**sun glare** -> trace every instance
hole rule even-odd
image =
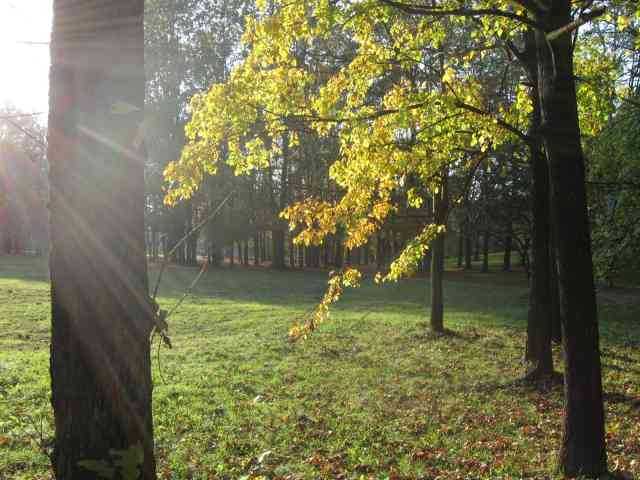
[[[0,106],[8,104],[25,111],[46,111],[48,104],[48,93],[49,43],[52,18],[52,0],[0,0],[0,58],[2,62],[2,75],[0,75]]]

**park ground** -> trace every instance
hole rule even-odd
[[[192,295],[169,320],[173,350],[153,348],[154,416],[159,478],[166,479],[362,479],[553,478],[561,434],[562,386],[527,387],[515,382],[527,369],[522,363],[527,301],[526,281],[522,272],[480,274],[447,271],[445,286],[445,323],[452,333],[438,338],[428,333],[426,306],[428,279],[418,278],[379,288],[368,281],[360,289],[346,293],[329,320],[306,342],[292,344],[286,339],[290,325],[316,305],[326,285],[326,272],[278,272],[262,269],[212,269],[205,274]],[[50,302],[46,265],[43,260],[0,256],[0,479],[50,479],[48,457],[52,433],[48,375]],[[633,288],[603,291],[598,295],[610,470],[640,479],[640,294]],[[160,303],[165,308],[175,304],[197,272],[193,268],[170,267],[160,289]],[[556,366],[561,369],[560,350],[555,346]]]

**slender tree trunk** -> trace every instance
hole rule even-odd
[[[137,450],[141,455],[141,477],[145,480],[155,479],[151,401],[152,397],[149,336],[153,323],[153,309],[148,293],[144,237],[144,164],[141,127],[144,96],[143,0],[103,0],[98,9],[93,1],[55,0],[51,55],[48,149],[50,186],[51,253],[50,257],[52,317],[50,373],[55,432],[52,465],[56,479],[95,480],[98,474],[81,465],[82,460],[104,461],[113,465],[113,452]]]
[[[465,242],[465,270],[472,270],[472,238],[469,225],[467,228]]]
[[[483,249],[482,247],[483,253],[483,263],[481,269],[481,273],[489,273],[489,249],[490,233],[487,229],[483,233]]]
[[[432,242],[431,277],[431,305],[430,326],[433,332],[444,332],[443,314],[444,310],[443,295],[443,283],[445,244],[445,232],[440,232]],[[439,225],[444,225],[446,221],[448,206],[448,173],[446,169],[443,169],[441,188],[438,193],[434,193],[433,198],[434,222]]]
[[[273,268],[279,269],[283,269],[286,267],[285,262],[285,232],[281,229],[272,231],[273,265],[272,263]]]
[[[504,248],[503,267],[503,271],[510,272],[512,268],[511,263],[511,256],[513,247],[512,242],[513,244],[512,231],[512,225],[509,221],[508,231],[505,237]]]
[[[474,252],[474,261],[480,261],[480,253],[481,245],[479,232],[475,232],[477,233],[474,236],[474,247],[475,245]]]
[[[259,263],[259,235],[255,234],[253,238],[253,258],[254,264],[256,267]]]
[[[300,245],[297,247],[298,251],[298,264],[299,268],[303,269],[305,265],[304,250],[305,250],[303,246]]]
[[[533,145],[531,149],[531,157],[533,176],[533,226],[532,259],[530,270],[530,302],[528,315],[526,359],[535,364],[534,376],[545,376],[553,373],[553,363],[551,345],[551,302],[549,250],[549,215],[548,172],[546,161],[538,145]]]
[[[607,470],[607,458],[604,437],[604,419],[598,325],[585,186],[585,170],[579,128],[573,62],[572,36],[566,33],[549,43],[544,34],[559,29],[571,22],[571,0],[555,0],[548,4],[548,11],[537,15],[536,19],[545,29],[536,34],[539,58],[539,84],[543,140],[549,164],[553,230],[555,234],[562,317],[563,343],[565,354],[565,412],[563,437],[560,455],[560,467],[565,475],[598,476]]]
[[[557,266],[556,262],[555,243],[553,229],[550,229],[550,246],[549,250],[550,272],[550,284],[551,306],[552,341],[559,344],[562,340],[562,324],[560,305]]]
[[[458,255],[457,264],[458,268],[462,268],[464,259],[464,234],[462,228],[461,229],[458,236]]]
[[[290,268],[295,268],[295,253],[293,240],[293,236],[290,232],[289,237],[288,244],[288,248],[289,264]]]
[[[533,85],[530,95],[534,106],[530,120],[529,133],[533,139],[529,145],[530,161],[532,176],[531,208],[533,220],[532,231],[532,261],[529,271],[530,289],[525,359],[534,364],[534,369],[527,375],[531,379],[536,379],[553,374],[553,360],[551,346],[551,299],[549,262],[550,216],[549,174],[546,159],[543,154],[541,143],[536,136],[541,124],[540,108],[538,102],[537,73],[537,56],[534,32],[528,31],[525,38],[525,53],[527,60],[527,69]]]

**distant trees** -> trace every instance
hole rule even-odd
[[[39,254],[46,253],[48,249],[47,205],[48,193],[47,170],[45,156],[45,131],[36,116],[10,108],[0,109],[0,254],[6,253],[21,254],[28,252]]]
[[[636,102],[635,97],[624,104],[607,125],[599,136],[591,142],[589,150],[590,158],[588,174],[588,184],[593,232],[594,260],[596,276],[612,286],[625,272],[638,271],[640,267],[640,163],[637,156],[640,146],[640,106],[632,102]]]
[[[145,133],[148,155],[145,172],[146,188],[147,251],[156,260],[160,254],[166,254],[192,226],[199,214],[217,206],[215,200],[224,197],[236,185],[236,179],[230,175],[226,184],[211,182],[197,197],[175,208],[167,208],[163,203],[163,170],[169,162],[178,158],[185,143],[184,128],[189,117],[188,104],[191,97],[214,82],[224,81],[231,65],[242,55],[238,45],[245,18],[253,3],[243,0],[224,2],[209,0],[145,0],[145,70],[146,74]],[[220,241],[225,238],[224,246],[230,246],[229,231],[223,232],[222,220],[229,221],[229,214],[217,218],[204,232],[207,239],[203,241],[197,233],[177,249],[172,260],[181,264],[195,264],[199,239],[208,248],[215,248],[217,261],[222,261],[223,251]],[[220,187],[221,191],[211,190]]]
[[[144,99],[143,0],[106,0],[102,2],[55,0],[51,47],[50,106],[48,145],[51,196],[50,209],[52,247],[50,258],[52,309],[51,356],[50,362],[52,403],[55,423],[55,440],[51,463],[57,479],[94,479],[106,472],[112,476],[118,475],[117,459],[139,466],[140,479],[155,480],[151,402],[150,333],[154,323],[154,312],[148,295],[143,222],[144,218],[144,157],[142,129]]]

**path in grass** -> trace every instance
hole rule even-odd
[[[323,292],[327,274],[320,272],[281,272],[236,269],[208,271],[193,295],[169,322],[174,350],[161,349],[159,365],[154,349],[154,409],[159,478],[269,478],[292,479],[339,478],[543,478],[552,472],[560,435],[562,395],[560,389],[539,392],[509,385],[525,371],[521,363],[527,291],[521,274],[448,273],[445,323],[455,334],[438,339],[426,334],[426,279],[417,279],[381,288],[370,284],[346,294],[317,334],[305,343],[290,345],[285,334],[294,319],[312,308]],[[49,446],[51,414],[48,399],[48,361],[49,297],[45,266],[35,260],[0,256],[0,478],[48,478],[48,460],[39,450]],[[640,397],[640,301],[632,295],[630,301],[601,304],[604,379],[607,401],[610,466],[640,476],[640,406],[634,402]],[[194,269],[171,267],[161,289],[161,305],[172,306],[196,273]]]

